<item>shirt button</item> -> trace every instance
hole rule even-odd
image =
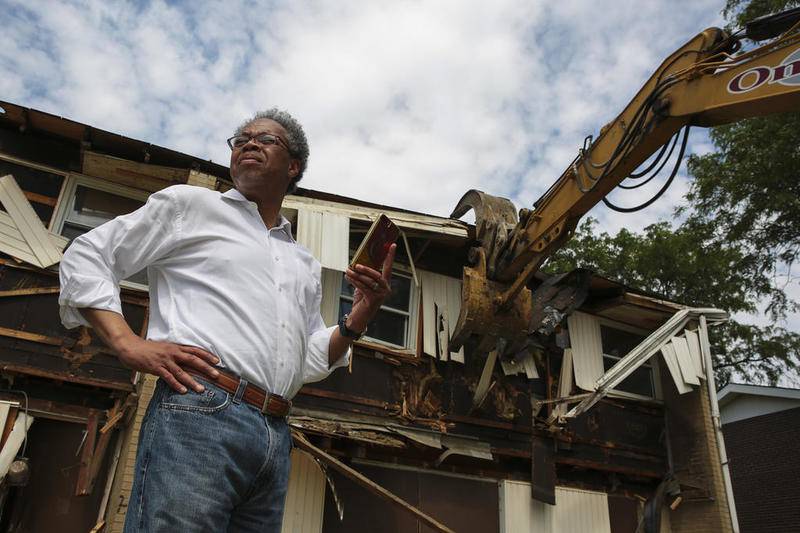
[[[277,262],[279,261],[279,257],[277,256],[275,256],[275,261]]]

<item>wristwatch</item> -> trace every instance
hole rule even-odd
[[[344,314],[341,318],[338,324],[340,334],[345,337],[349,338],[355,341],[361,338],[367,331],[366,327],[363,332],[357,332],[347,327],[346,323],[349,317],[349,314]]]

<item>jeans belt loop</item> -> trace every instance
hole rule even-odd
[[[248,385],[248,381],[242,377],[239,382],[235,393],[232,401],[236,404],[240,404],[243,396]]]

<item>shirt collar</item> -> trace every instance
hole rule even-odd
[[[232,188],[222,194],[223,197],[234,201],[243,202],[251,205],[255,208],[257,208],[256,204],[250,201],[240,192],[236,188]],[[279,214],[279,219],[277,225],[273,229],[280,228],[287,236],[291,242],[295,242],[294,238],[292,237],[291,224],[282,214]]]

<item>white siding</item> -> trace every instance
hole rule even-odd
[[[671,342],[675,351],[681,375],[684,381],[688,385],[701,385],[697,376],[695,364],[693,363],[692,358],[687,340],[683,337],[672,337]]]
[[[323,267],[343,272],[347,268],[349,260],[349,217],[337,214],[312,211],[300,209],[298,213],[297,230],[297,241],[304,246],[319,260]]]
[[[680,395],[692,391],[691,387],[685,383],[681,374],[674,346],[671,342],[661,347],[661,352],[663,356],[677,389]]]
[[[336,325],[338,321],[339,305],[339,298],[341,289],[343,274],[339,271],[323,268],[321,277],[322,291],[321,313],[324,323],[328,326]]]
[[[556,488],[556,504],[553,509],[555,513],[554,525],[558,533],[610,533],[610,521],[608,509],[607,495],[603,493],[567,488]]]
[[[0,178],[0,202],[9,216],[5,218],[3,226],[10,229],[0,234],[0,250],[33,264],[44,268],[59,262],[62,256],[61,251],[53,244],[50,234],[40,220],[12,175],[8,175]],[[12,234],[15,227],[24,242],[18,240],[16,234]],[[9,228],[8,221],[13,222],[13,227]]]
[[[560,487],[556,487],[556,506],[551,506],[531,498],[530,483],[506,480],[500,483],[500,533],[611,533],[607,496],[603,493]]]
[[[282,533],[321,533],[324,512],[325,492],[325,477],[316,463],[308,454],[294,448],[291,455],[291,470],[285,504],[282,528]]]
[[[423,314],[423,352],[431,356],[446,360],[450,359],[464,363],[464,354],[463,347],[457,352],[446,354],[437,354],[436,345],[436,315],[437,307],[440,313],[446,313],[446,320],[448,327],[448,337],[452,335],[460,313],[461,297],[461,280],[422,270],[418,270],[422,292]]]
[[[701,379],[705,379],[705,375],[702,354],[700,346],[699,336],[697,332],[689,330],[685,330],[684,335],[687,341],[697,377]]]
[[[594,317],[580,312],[576,312],[568,317],[568,326],[573,357],[573,363],[576,385],[583,390],[594,391],[596,381],[604,374],[600,325]]]

